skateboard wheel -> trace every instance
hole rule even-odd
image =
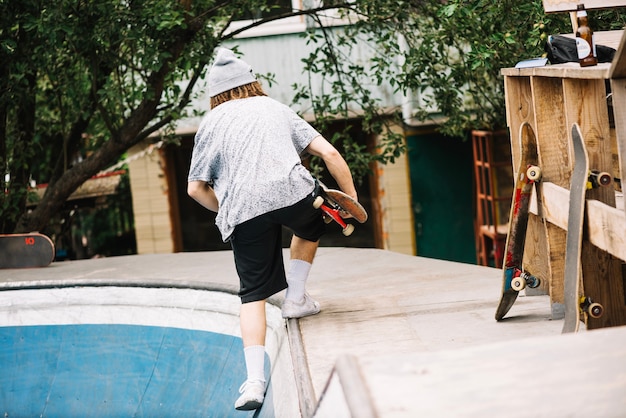
[[[610,174],[605,172],[602,172],[598,174],[598,183],[602,186],[607,186],[611,184],[612,180],[612,178]]]
[[[528,284],[530,288],[536,288],[540,286],[541,282],[537,277],[533,276],[531,276],[532,278],[530,283]]]
[[[587,311],[588,315],[592,317],[593,318],[600,318],[603,314],[603,306],[597,303],[592,303],[588,306]]]
[[[520,291],[524,289],[526,285],[526,281],[520,276],[513,278],[511,282],[511,288],[516,291]]]
[[[527,286],[531,288],[535,288],[539,287],[541,282],[540,279],[533,275],[525,272],[524,272],[519,276],[523,278]]]
[[[321,196],[317,196],[314,201],[313,203],[313,207],[316,209],[319,209],[322,205],[324,201],[324,200]]]
[[[590,173],[588,182],[587,183],[587,189],[594,189],[600,187],[604,187],[608,186],[612,183],[613,179],[609,173],[605,172],[601,172],[593,169]]]
[[[526,173],[528,179],[532,181],[538,181],[541,177],[541,169],[537,166],[529,166]]]
[[[343,235],[346,236],[350,236],[354,231],[354,225],[350,224],[347,224],[345,228],[342,231]]]

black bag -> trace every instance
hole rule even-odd
[[[558,64],[568,62],[578,62],[578,57],[576,45],[576,39],[560,35],[550,35],[544,47],[548,58],[551,64]],[[596,45],[597,58],[599,63],[612,62],[616,50],[610,47],[603,45]]]

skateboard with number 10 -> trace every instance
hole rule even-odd
[[[37,233],[29,233],[27,234],[14,234],[0,235],[0,269],[44,267],[49,265],[54,259],[55,253],[54,244],[47,236]]]

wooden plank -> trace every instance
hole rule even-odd
[[[549,182],[541,182],[540,187],[541,200],[539,203],[534,189],[531,201],[530,211],[543,220],[544,232],[548,246],[543,255],[536,255],[544,262],[537,261],[537,267],[546,264],[549,276],[548,290],[550,297],[552,319],[562,319],[564,315],[564,278],[566,234],[568,213],[566,204],[564,214],[560,204],[554,202],[562,202],[562,195],[561,191],[565,191],[565,202],[568,202],[569,190]],[[537,245],[543,245],[540,240]]]
[[[622,260],[626,260],[626,235],[620,232],[626,230],[626,216],[624,212],[596,200],[587,200],[586,207],[587,219],[585,229],[586,236],[592,244]],[[544,182],[542,186],[543,203],[542,210],[542,215],[545,221],[562,229],[567,230],[569,197],[569,190],[549,182]],[[530,210],[533,214],[538,215],[537,198],[533,193]]]
[[[515,171],[519,164],[520,152],[520,147],[519,140],[517,136],[523,123],[527,122],[534,126],[534,108],[532,102],[532,94],[530,84],[530,78],[526,77],[505,77],[505,95],[507,123],[511,137],[511,145],[512,165]]]
[[[589,241],[600,248],[623,260],[626,260],[626,234],[622,233],[626,230],[626,219],[623,211],[604,204],[595,200],[588,200],[587,205],[588,223],[587,228]]]
[[[557,78],[531,77],[533,103],[535,107],[535,124],[537,128],[537,132],[539,155],[539,164],[542,169],[542,181],[547,181],[562,185],[569,184],[569,179],[572,163],[569,154],[569,149],[564,108],[563,85],[562,80]],[[537,269],[549,272],[548,290],[550,297],[552,315],[555,320],[563,317],[564,298],[563,294],[564,280],[566,234],[562,229],[556,228],[551,225],[535,223],[533,227],[542,227],[541,231],[531,231],[531,236],[538,238],[537,245],[545,249],[548,256],[541,257],[534,261]]]
[[[326,391],[320,398],[319,408],[313,417],[318,418],[333,416],[345,416],[336,411],[345,408],[349,411],[346,416],[368,418],[377,418],[378,414],[374,405],[374,397],[370,394],[362,373],[360,366],[356,357],[352,355],[344,355],[338,358]],[[339,378],[334,380],[334,376]],[[324,404],[329,402],[329,406]]]
[[[611,135],[609,124],[605,82],[601,80],[589,80],[568,79],[563,80],[566,126],[570,127],[575,123],[579,124],[589,156],[589,169],[612,172],[612,156]],[[615,194],[611,188],[604,187],[591,190],[587,193],[587,198],[598,200],[615,207]]]
[[[315,409],[315,393],[307,361],[305,348],[303,342],[301,330],[297,319],[288,319],[287,324],[288,338],[294,370],[299,372],[294,374],[295,380],[295,385],[297,389],[300,410],[305,417],[311,417]]]
[[[567,230],[569,197],[569,190],[565,188],[549,182],[542,182],[542,217],[548,222],[564,230]],[[534,193],[531,199],[530,211],[538,216],[538,211],[536,203],[537,197]]]
[[[545,13],[551,13],[573,11],[577,11],[577,5],[582,2],[579,0],[542,0]],[[586,9],[601,9],[617,7],[626,7],[626,1],[622,0],[585,0],[584,3]]]
[[[531,77],[533,103],[539,111],[535,111],[535,118],[536,134],[538,139],[539,161],[542,171],[542,181],[548,181],[563,186],[569,185],[570,172],[573,163],[570,154],[569,139],[564,109],[564,99],[563,84],[561,79],[540,77]]]
[[[545,295],[550,293],[550,278],[551,272],[548,258],[546,256],[549,252],[546,233],[545,226],[542,222],[542,218],[534,214],[530,214],[528,222],[527,233],[525,244],[523,263],[523,269],[541,280],[540,287],[535,289],[528,287],[524,288],[527,296]]]
[[[615,134],[619,159],[619,164],[620,170],[619,174],[622,179],[626,179],[626,30],[622,37],[620,44],[613,62],[610,75],[611,79],[612,105],[615,128]],[[626,228],[620,232],[626,235]]]
[[[612,94],[612,98],[615,128],[615,134],[617,145],[619,160],[619,164],[620,170],[619,174],[621,179],[626,179],[626,79],[611,79]],[[626,229],[622,229],[621,233],[626,235]],[[622,190],[624,190],[624,186],[622,182]],[[624,209],[626,212],[626,205],[624,205]]]
[[[621,326],[626,324],[626,310],[624,288],[624,281],[622,275],[622,266],[623,262],[583,239],[582,254],[581,258],[583,269],[583,295],[590,298],[594,302],[600,303],[604,309],[604,314],[599,318],[585,317],[584,321],[588,330],[591,330],[613,326]]]
[[[597,66],[581,67],[578,63],[570,62],[568,63],[558,64],[541,67],[527,68],[506,68],[501,70],[501,74],[505,76],[526,77],[538,76],[545,77],[563,78],[586,79],[608,79],[611,67],[611,63],[599,63]]]
[[[564,230],[567,230],[568,218],[569,192],[567,188],[562,187],[550,182],[542,182],[542,204],[540,213],[537,205],[537,196],[534,190],[531,197],[530,212],[538,216],[541,214],[544,220]]]
[[[623,32],[619,44],[619,46],[615,48],[617,50],[613,61],[611,65],[609,76],[611,79],[626,78],[626,31],[621,31]]]

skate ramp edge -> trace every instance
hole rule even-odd
[[[161,282],[156,286],[136,284],[71,283],[66,280],[62,286],[52,285],[41,288],[6,288],[0,292],[0,410],[1,416],[88,416],[92,417],[141,416],[216,417],[220,416],[289,417],[300,416],[297,387],[285,322],[276,304],[267,303],[266,377],[268,385],[265,404],[258,411],[236,412],[233,405],[246,374],[239,327],[239,299],[231,290],[221,291],[217,288],[178,288]]]
[[[352,356],[339,357],[321,395],[313,418],[381,417],[388,416],[433,417],[471,417],[502,416],[523,418],[528,416],[623,417],[626,410],[626,327],[622,326],[571,334],[532,337],[449,350],[375,356],[362,359]]]
[[[331,416],[335,418],[349,418],[353,417],[366,418],[374,418],[378,416],[368,389],[363,378],[357,359],[350,355],[343,355],[337,359],[335,365],[319,400],[312,418],[322,418]]]

